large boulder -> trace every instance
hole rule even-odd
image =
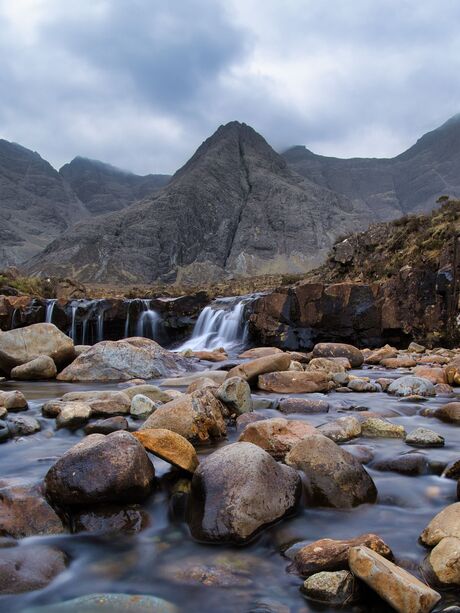
[[[57,373],[57,369],[53,359],[46,355],[41,355],[29,362],[17,366],[12,369],[10,375],[11,379],[26,380],[40,380],[53,379]]]
[[[64,381],[125,381],[135,378],[150,379],[169,376],[185,371],[192,366],[189,361],[175,353],[164,349],[157,342],[145,338],[136,337],[117,341],[104,341],[96,344],[89,350],[79,356],[66,368],[58,375],[58,379]]]
[[[16,366],[27,363],[42,355],[50,357],[56,365],[61,366],[71,361],[75,355],[73,341],[52,324],[46,323],[39,323],[28,326],[0,333],[0,369],[8,374]]]
[[[362,352],[352,345],[341,343],[319,343],[314,346],[312,353],[313,358],[336,358],[338,357],[347,358],[353,368],[358,368],[364,363],[364,357]]]
[[[231,412],[240,415],[251,411],[252,407],[251,390],[249,385],[245,380],[238,377],[232,377],[225,380],[222,384],[216,391],[216,395],[228,408]]]
[[[416,395],[428,397],[435,396],[435,390],[431,381],[427,379],[410,375],[406,375],[395,380],[390,384],[387,390],[388,393],[399,396],[407,396]]]
[[[324,392],[328,390],[329,386],[329,380],[327,372],[318,370],[305,372],[295,371],[283,371],[267,373],[259,376],[257,385],[259,389],[266,391],[280,393],[305,393]]]
[[[55,548],[39,545],[30,547],[8,547],[0,548],[0,595],[15,594],[44,588],[59,574],[66,569],[66,559],[64,554]]]
[[[4,408],[8,411],[17,411],[24,410],[28,408],[28,404],[26,399],[24,395],[21,391],[17,390],[7,391],[0,391],[0,407]]]
[[[257,445],[269,453],[277,460],[282,460],[292,447],[300,441],[304,436],[315,432],[315,428],[304,421],[296,420],[287,420],[283,418],[272,418],[248,424],[241,434],[238,440],[241,442],[247,442]]]
[[[108,435],[94,434],[88,436],[68,450],[49,470],[45,478],[45,488],[47,496],[56,504],[65,505],[79,505],[112,502],[140,502],[150,493],[154,476],[154,469],[143,447],[135,437],[123,430]]]
[[[193,476],[187,516],[192,536],[200,541],[215,542],[245,542],[263,527],[279,519],[289,512],[295,509],[301,495],[301,484],[299,474],[291,468],[278,463],[266,452],[256,445],[240,442],[223,447],[204,459]]]
[[[249,382],[255,380],[258,376],[266,373],[270,373],[278,371],[287,371],[291,363],[291,357],[285,353],[277,353],[268,356],[257,358],[248,362],[243,363],[231,369],[227,374],[227,378],[229,378],[237,376]]]
[[[340,508],[349,508],[364,503],[374,503],[377,497],[377,490],[371,478],[358,460],[327,437],[314,433],[306,436],[292,448],[285,458],[286,463],[302,471],[306,477],[309,502],[316,505]]]

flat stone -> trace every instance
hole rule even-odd
[[[69,392],[63,395],[61,399],[62,402],[82,402],[90,406],[92,415],[96,416],[107,417],[115,415],[124,415],[129,414],[131,402],[130,397],[123,391],[98,391],[92,390],[90,391]]]
[[[264,374],[259,376],[257,385],[259,389],[270,392],[283,393],[311,393],[328,391],[329,387],[329,379],[327,374],[323,371],[300,372],[298,371],[280,371]]]
[[[393,423],[386,420],[375,417],[368,417],[361,422],[362,436],[366,437],[375,438],[381,437],[384,438],[404,438],[406,434],[404,427]]]
[[[290,398],[284,398],[279,401],[278,410],[285,414],[299,413],[304,414],[327,413],[329,410],[330,406],[327,401],[318,399]]]
[[[178,613],[178,609],[172,604],[160,598],[149,595],[127,594],[117,593],[109,594],[91,594],[59,603],[25,609],[23,613],[94,613],[100,611],[106,611],[112,613],[144,613],[148,611],[150,613]]]
[[[16,594],[44,588],[58,575],[65,570],[66,558],[62,552],[51,547],[37,545],[30,547],[14,547],[0,548],[0,594]]]
[[[191,473],[195,471],[199,463],[196,452],[192,444],[182,436],[169,430],[163,429],[144,429],[133,433],[133,434],[140,442],[144,447],[148,451],[168,462],[178,467]]]
[[[248,362],[243,363],[231,369],[227,374],[227,378],[229,378],[237,376],[249,382],[266,373],[271,373],[279,371],[288,371],[291,361],[291,357],[285,353],[278,353],[258,358]]]
[[[348,359],[353,368],[358,368],[364,363],[364,357],[361,351],[352,345],[341,343],[319,343],[314,346],[312,353],[313,358],[328,358],[343,357]]]
[[[437,433],[427,428],[419,427],[414,430],[407,435],[405,440],[406,444],[417,447],[439,447],[444,446],[444,438]]]

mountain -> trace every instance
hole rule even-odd
[[[140,176],[133,173],[127,172],[105,163],[78,156],[59,170],[60,174],[72,188],[77,196],[91,214],[100,214],[120,210],[135,201],[146,197],[165,185],[170,179],[170,175],[152,175]]]
[[[411,148],[394,158],[388,159],[375,159],[361,158],[343,159],[316,155],[303,146],[292,147],[282,154],[291,169],[312,181],[348,197],[356,204],[366,206],[374,215],[376,220],[386,221],[408,213],[427,212],[432,209],[436,200],[440,195],[447,194],[453,197],[460,197],[460,114],[453,117],[440,127],[424,135]]]
[[[29,258],[41,250],[55,237],[59,236],[73,223],[88,216],[88,212],[59,173],[38,154],[15,143],[0,139],[0,266],[15,265]]]
[[[285,272],[300,273],[320,263],[338,234],[369,223],[365,207],[353,205],[349,199],[304,178],[289,169],[284,159],[272,149],[264,139],[249,126],[235,121],[221,127],[203,143],[192,157],[160,192],[120,211],[81,222],[47,246],[45,250],[27,263],[26,270],[32,273],[69,274],[82,281],[115,282],[201,282],[232,276]]]

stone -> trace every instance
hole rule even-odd
[[[450,402],[436,409],[433,414],[436,418],[448,423],[460,424],[460,402]]]
[[[48,355],[41,355],[28,362],[17,366],[12,369],[10,375],[11,379],[26,380],[43,380],[56,378],[55,377],[58,371],[54,362]]]
[[[28,408],[28,404],[26,398],[22,392],[17,390],[11,391],[0,391],[0,407],[3,407],[9,411],[17,411],[24,410]]]
[[[303,366],[300,362],[294,361],[291,360],[291,363],[289,367],[289,370],[294,371],[303,372],[304,370]]]
[[[239,415],[252,411],[252,405],[251,390],[249,384],[243,379],[239,377],[232,377],[225,380],[217,390],[216,393],[217,398],[229,408],[232,413]]]
[[[445,585],[450,585],[460,586],[460,539],[455,537],[445,537],[434,547],[429,556],[429,561],[431,568],[439,582]]]
[[[417,365],[417,361],[409,356],[399,356],[396,358],[390,358],[384,359],[380,361],[380,365],[388,369],[396,369],[401,368],[406,369],[415,367]]]
[[[74,346],[75,356],[77,357],[82,354],[89,350],[91,347],[91,345],[76,345]]]
[[[131,399],[130,414],[135,418],[140,419],[144,419],[151,415],[161,404],[155,402],[148,397],[142,394],[137,394]]]
[[[328,413],[330,406],[328,402],[324,400],[316,399],[292,398],[282,398],[279,403],[278,408],[279,411],[285,414],[299,413],[305,414]]]
[[[357,378],[349,380],[347,385],[349,389],[355,392],[360,392],[373,393],[382,391],[379,385],[375,383],[364,380],[364,379]]]
[[[266,391],[280,393],[304,393],[323,392],[328,390],[329,379],[326,373],[322,371],[300,372],[294,371],[280,371],[264,374],[259,376],[257,385],[259,389]]]
[[[449,358],[438,355],[429,355],[418,358],[418,363],[421,364],[434,364],[443,366],[449,363]]]
[[[159,428],[157,429],[145,429],[132,433],[144,447],[148,451],[179,468],[194,473],[199,463],[195,449],[191,443],[179,434],[169,430]]]
[[[318,427],[317,430],[335,442],[346,442],[361,435],[361,425],[358,419],[352,416],[345,416],[329,422]]]
[[[300,441],[305,435],[313,433],[317,430],[305,421],[293,420],[287,420],[283,418],[272,418],[261,421],[257,421],[247,425],[239,437],[239,442],[246,442],[255,444],[262,448],[277,460],[283,460],[286,455],[294,445]]]
[[[63,524],[60,519],[44,497],[40,484],[29,483],[19,479],[5,479],[0,481],[0,536],[18,539],[31,536],[57,534],[64,532]]]
[[[364,445],[350,444],[352,445],[343,445],[342,448],[347,451],[352,455],[362,464],[367,464],[374,459],[375,454],[373,449]]]
[[[84,432],[88,435],[97,433],[106,435],[116,431],[129,429],[129,425],[125,417],[121,416],[116,416],[105,419],[97,420],[91,423],[87,424],[84,428]]]
[[[349,559],[349,566],[354,575],[363,581],[391,606],[400,613],[429,613],[432,609],[441,599],[441,595],[433,590],[406,571],[365,546],[350,548]]]
[[[111,593],[101,594],[91,594],[54,604],[50,604],[25,609],[23,613],[96,613],[99,611],[106,611],[112,613],[144,613],[148,611],[150,613],[179,613],[179,610],[171,603],[155,596],[135,594]]]
[[[423,454],[411,452],[385,459],[380,459],[372,463],[372,468],[376,470],[385,471],[390,471],[411,476],[425,474],[428,472],[429,464],[427,459]]]
[[[41,426],[39,422],[34,418],[30,416],[20,415],[13,416],[9,416],[7,422],[8,429],[10,430],[11,436],[15,437],[18,436],[28,436],[36,433],[41,430]]]
[[[428,367],[421,365],[416,367],[413,371],[414,375],[418,377],[422,377],[429,380],[434,384],[447,384],[447,378],[445,370],[443,368],[433,367]]]
[[[41,412],[44,417],[52,418],[56,418],[59,414],[64,406],[64,403],[60,400],[50,400],[42,405]]]
[[[299,574],[304,577],[323,571],[329,571],[348,570],[348,558],[350,549],[355,546],[364,545],[388,559],[393,559],[392,551],[388,546],[381,538],[374,534],[363,534],[348,540],[321,539],[313,542],[300,548],[295,554],[293,562],[293,568]]]
[[[217,388],[218,384],[212,379],[208,377],[202,377],[195,380],[188,386],[187,391],[190,394],[196,391],[205,387]]]
[[[421,395],[419,396],[427,397],[434,396],[435,392],[433,384],[428,380],[423,378],[410,375],[406,375],[395,380],[391,383],[387,390],[389,394],[400,396]]]
[[[223,348],[218,348],[218,349],[210,351],[207,350],[195,351],[192,352],[193,356],[194,357],[204,361],[215,362],[219,362],[224,361],[228,359],[228,355]]]
[[[66,428],[70,430],[75,430],[86,424],[92,413],[91,407],[87,403],[75,401],[76,402],[65,402],[56,418],[56,424],[57,428]]]
[[[274,347],[259,347],[257,348],[253,348],[245,351],[238,356],[239,358],[244,359],[256,359],[262,357],[271,356],[269,355],[284,353],[281,349]]]
[[[419,427],[414,430],[407,435],[405,440],[406,444],[417,447],[439,447],[444,446],[445,441],[443,437],[434,431],[427,428]]]
[[[6,441],[12,437],[11,433],[6,422],[2,420],[0,420],[0,443],[2,443]]]
[[[377,417],[367,417],[361,422],[362,436],[372,438],[403,438],[407,435],[403,426],[402,426]]]
[[[180,376],[163,380],[162,385],[170,387],[186,387],[193,383],[196,379],[200,379],[205,377],[213,380],[219,385],[228,377],[228,373],[223,370],[207,370],[190,374],[186,376]]]
[[[335,606],[343,606],[350,605],[358,599],[358,586],[355,578],[348,570],[333,572],[321,572],[311,576],[305,580],[302,590],[305,596],[309,599],[322,603],[326,603]]]
[[[321,370],[327,372],[329,375],[339,373],[344,373],[346,369],[340,362],[334,359],[322,358],[314,358],[307,364],[306,370]]]
[[[383,392],[387,392],[388,388],[391,384],[393,380],[388,378],[382,377],[381,377],[377,379],[376,378],[375,383],[381,386]]]
[[[62,505],[77,505],[113,502],[140,502],[150,493],[155,473],[153,466],[141,444],[129,432],[119,431],[108,435],[94,434],[88,436],[68,450],[49,470],[45,478],[45,493],[54,503]]]
[[[433,518],[421,534],[420,541],[425,545],[431,547],[436,546],[442,539],[449,537],[460,538],[460,502],[456,502],[446,507]]]
[[[384,346],[371,352],[366,356],[365,361],[366,364],[377,365],[381,363],[381,361],[385,359],[396,358],[398,354],[397,350],[393,347],[388,344]]]
[[[377,490],[374,483],[359,461],[349,453],[343,450],[331,440],[319,433],[315,433],[304,437],[300,442],[296,444],[286,456],[285,461],[288,465],[302,471],[308,479],[307,492],[310,503],[319,506],[326,506],[340,508],[350,508],[364,503],[375,502],[377,495]]]
[[[123,391],[102,391],[92,390],[88,391],[71,392],[64,394],[61,398],[61,402],[83,402],[91,407],[92,415],[97,416],[106,417],[114,415],[125,415],[129,414],[131,402],[130,397]]]
[[[312,353],[313,358],[328,358],[343,357],[348,359],[353,369],[354,368],[358,368],[364,363],[364,357],[361,351],[352,345],[340,343],[319,343],[314,346]]]
[[[408,347],[408,351],[413,353],[422,354],[426,351],[426,347],[422,345],[415,342],[411,342]]]
[[[236,422],[237,430],[240,431],[242,430],[249,424],[266,419],[267,417],[258,413],[254,412],[245,413],[237,417]]]
[[[457,458],[459,459],[454,460],[447,465],[444,470],[442,474],[442,478],[443,477],[451,479],[458,480],[460,479],[460,458]]]
[[[75,355],[73,341],[55,326],[49,323],[38,323],[32,325],[7,331],[0,334],[0,369],[9,374],[13,367],[28,363],[42,355],[50,357],[58,367],[71,361]]]
[[[291,357],[285,353],[278,353],[255,359],[241,364],[231,369],[227,374],[227,378],[229,378],[237,376],[249,382],[253,381],[260,375],[267,373],[271,373],[279,371],[288,371],[291,361]]]
[[[169,402],[177,397],[177,394],[181,395],[181,393],[176,390],[164,390],[155,385],[145,384],[139,384],[123,389],[123,393],[131,400],[135,395],[140,394],[146,396],[157,403],[164,403]]]
[[[435,390],[436,396],[452,397],[454,396],[454,392],[452,387],[448,384],[435,384]]]
[[[44,588],[58,575],[66,569],[66,559],[63,553],[55,548],[39,545],[27,547],[14,547],[0,548],[0,595],[21,593]]]
[[[206,443],[211,440],[223,438],[226,434],[226,426],[223,415],[224,407],[209,388],[204,388],[165,404],[158,408],[142,425],[140,429],[161,428],[171,430],[182,436],[194,444]]]
[[[191,493],[188,506],[187,517],[192,536],[199,541],[214,542],[245,542],[261,529],[296,509],[301,493],[301,484],[299,474],[291,468],[277,463],[269,454],[259,447],[250,443],[239,442],[221,448],[214,452],[203,460],[193,476]]]
[[[131,534],[139,532],[147,526],[149,522],[148,514],[137,505],[132,505],[124,506],[113,504],[102,504],[89,509],[74,509],[70,516],[71,530],[73,533],[84,532],[103,534],[111,534],[126,533]]]
[[[57,376],[58,380],[74,382],[79,381],[125,381],[135,378],[150,379],[169,376],[174,373],[178,374],[192,368],[190,362],[176,353],[164,349],[156,342],[147,338],[135,337],[117,341],[102,341],[93,346],[87,351],[79,356]]]

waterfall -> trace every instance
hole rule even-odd
[[[150,300],[146,299],[141,299],[142,309],[143,309],[139,316],[136,327],[136,336],[139,336],[149,338],[153,340],[157,340],[161,332],[161,323],[162,321],[160,315],[150,307]]]
[[[124,331],[124,338],[128,338],[129,337],[130,319],[130,310],[132,301],[128,299],[127,303],[127,307],[125,324]]]
[[[71,328],[69,332],[69,336],[73,339],[74,343],[77,344],[76,333],[76,316],[78,308],[78,302],[72,302],[71,305]]]
[[[68,334],[73,339],[75,344],[89,344],[104,340],[104,313],[107,308],[107,302],[103,299],[96,299],[92,300],[84,299],[72,300],[70,304],[71,314],[71,326]]]
[[[217,299],[201,312],[193,330],[192,337],[179,348],[179,350],[189,349],[193,350],[214,349],[221,347],[228,349],[246,344],[248,339],[248,326],[245,317],[245,312],[247,305],[257,298],[260,294],[252,294],[247,296],[223,298]]]
[[[45,323],[52,323],[54,308],[57,301],[56,299],[51,299],[46,301]]]

